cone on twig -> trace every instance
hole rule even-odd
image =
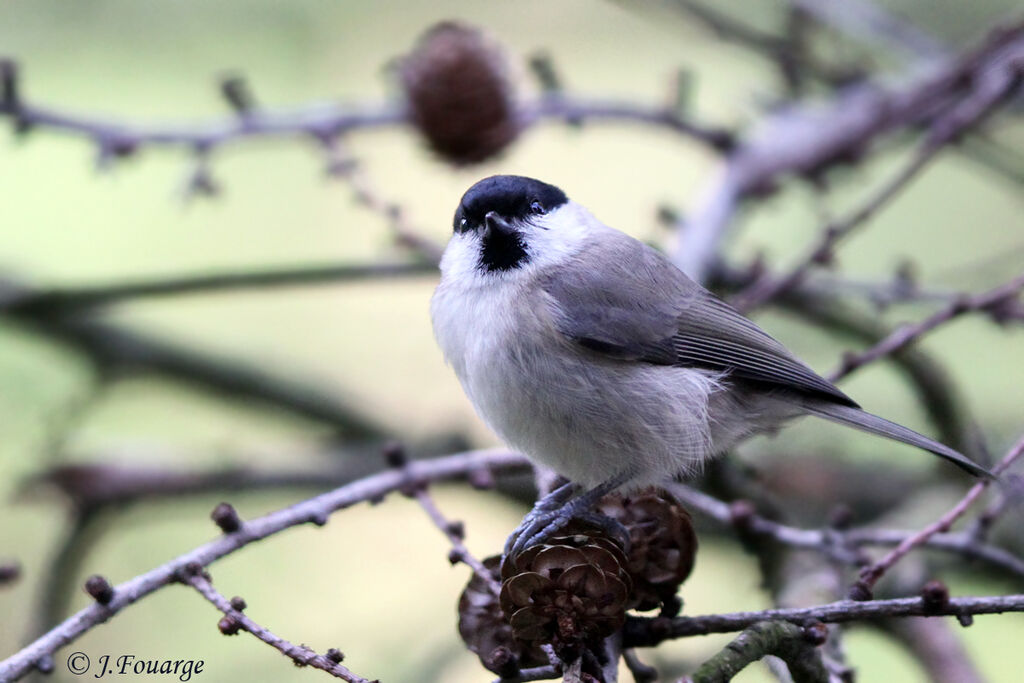
[[[623,625],[628,609],[646,610],[662,607],[665,613],[679,608],[676,593],[693,568],[697,542],[687,511],[666,491],[650,489],[631,496],[611,495],[601,500],[596,510],[624,525],[631,541],[628,555],[612,532],[576,518],[556,536],[503,559],[498,575],[498,556],[484,561],[493,577],[501,580],[500,598],[495,598],[492,587],[474,575],[459,600],[459,629],[464,641],[490,671],[512,678],[520,669],[548,663],[541,646],[551,645],[563,661],[572,661],[588,649],[595,653],[601,640],[615,633]]]
[[[487,583],[474,573],[459,599],[458,610],[459,615],[458,630],[467,647],[478,656],[485,667],[502,676],[514,675],[519,669],[545,665],[549,660],[539,646],[516,639],[500,607],[498,597]],[[500,556],[492,556],[482,562],[496,581],[500,578]]]
[[[516,638],[536,645],[549,644],[567,661],[578,654],[582,647],[594,645],[620,628],[624,622],[631,583],[626,569],[627,559],[620,546],[600,530],[575,521],[562,535],[528,548],[518,555],[506,558],[502,566],[501,606]]]
[[[610,495],[602,499],[597,510],[618,521],[629,531],[631,544],[627,568],[633,585],[628,607],[642,611],[654,609],[671,602],[675,597],[679,587],[692,572],[697,548],[697,539],[689,514],[669,493],[657,489],[649,489],[632,496]]]
[[[448,162],[459,166],[480,162],[493,157],[507,147],[517,136],[520,128],[516,113],[515,100],[508,62],[501,46],[479,29],[463,23],[450,21],[437,24],[425,32],[412,52],[399,61],[398,72],[412,121],[434,152]]]

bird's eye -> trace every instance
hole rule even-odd
[[[460,222],[460,227],[462,232],[466,232],[468,222],[466,218],[462,218]]]
[[[533,213],[541,214],[545,214],[546,210],[543,204],[539,201],[536,200],[531,203],[530,208]]]

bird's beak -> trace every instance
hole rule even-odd
[[[510,224],[495,211],[490,211],[485,216],[485,227],[482,236],[485,238],[494,233],[506,236],[516,233],[515,228]]]

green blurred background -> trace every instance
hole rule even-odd
[[[214,84],[227,71],[246,75],[260,104],[281,106],[321,99],[373,103],[397,96],[384,67],[438,19],[461,18],[488,28],[519,58],[538,49],[550,52],[573,93],[662,103],[672,74],[682,66],[696,73],[695,113],[703,120],[729,125],[746,122],[777,89],[777,75],[762,59],[720,41],[662,6],[577,0],[500,2],[329,2],[103,0],[7,2],[0,5],[0,53],[21,62],[27,98],[56,107],[134,121],[184,121],[226,114]],[[43,131],[19,140],[4,127],[0,157],[0,273],[42,285],[74,285],[205,271],[400,258],[383,218],[356,205],[346,185],[324,177],[322,156],[303,141],[262,140],[226,147],[212,158],[223,196],[184,205],[177,194],[188,169],[186,154],[150,148],[101,175],[93,167],[94,149],[81,139]],[[142,378],[117,382],[98,393],[91,368],[73,353],[0,321],[0,554],[23,562],[23,579],[0,591],[0,654],[22,645],[40,576],[62,532],[66,512],[50,498],[15,496],[25,478],[56,462],[98,459],[177,465],[322,465],[296,456],[325,437],[323,428],[256,407],[217,400],[177,384]],[[248,599],[250,616],[284,636],[320,650],[339,646],[353,671],[387,681],[478,681],[490,679],[455,634],[455,602],[469,571],[448,566],[446,542],[413,502],[396,498],[342,512],[322,529],[298,528],[246,549],[213,566],[217,587]],[[450,429],[467,431],[482,445],[495,442],[474,415],[432,341],[427,304],[435,279],[169,298],[116,307],[108,317],[126,325],[317,383],[364,406],[401,436],[413,440]],[[703,148],[664,131],[599,124],[578,131],[553,123],[532,129],[499,161],[455,171],[433,158],[409,130],[356,133],[349,143],[384,195],[401,202],[416,225],[443,242],[457,198],[477,178],[501,171],[534,175],[557,183],[607,222],[645,239],[665,239],[654,208],[665,201],[687,210],[718,162]],[[980,290],[1013,276],[1024,260],[1021,187],[957,155],[948,154],[840,251],[844,273],[861,278],[887,278],[903,258],[914,258],[924,282],[950,289]],[[222,638],[214,608],[183,588],[170,586],[62,651],[207,661],[201,681],[316,679],[251,637]],[[962,321],[930,337],[923,346],[947,363],[996,450],[1005,447],[1024,423],[1024,338],[983,321]],[[212,538],[211,497],[133,507],[88,555],[85,570],[120,582]],[[789,263],[820,225],[811,191],[795,185],[751,211],[729,254],[739,262],[762,251],[771,262]],[[688,614],[765,607],[754,565],[735,545],[707,542],[683,591]],[[496,495],[442,487],[437,496],[444,511],[467,522],[469,547],[481,556],[495,552],[524,511]],[[964,42],[1017,3],[893,0],[888,3],[953,45]],[[963,634],[981,669],[994,680],[1017,681],[1024,618],[983,617]],[[896,374],[881,364],[858,374],[843,387],[869,409],[922,429],[928,426]],[[811,450],[827,441],[830,450],[871,458],[879,443],[819,422],[807,422],[744,449],[748,454]],[[854,630],[846,643],[861,680],[924,680],[916,665],[900,650],[869,631]],[[780,317],[765,315],[760,321],[818,370],[829,370],[842,349],[834,340]],[[828,201],[839,212],[901,163],[888,152],[846,176]],[[707,637],[662,647],[657,658],[697,662],[723,646],[728,637]],[[245,518],[280,508],[303,493],[230,496]],[[777,26],[776,3],[717,2],[767,30]],[[923,316],[927,309],[897,307],[885,315],[892,321]],[[957,592],[1002,590],[961,577]],[[898,453],[917,466],[913,450],[887,446],[885,453]],[[70,424],[67,442],[55,449],[53,434]],[[754,666],[736,680],[767,680]],[[58,653],[55,680],[71,679]]]

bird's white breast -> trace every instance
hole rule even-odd
[[[625,472],[636,485],[656,482],[698,465],[708,452],[707,400],[718,385],[713,376],[694,370],[621,362],[584,351],[556,332],[544,291],[514,279],[474,287],[469,280],[444,278],[432,301],[432,314],[438,343],[479,415],[505,442],[580,484],[590,487]]]

